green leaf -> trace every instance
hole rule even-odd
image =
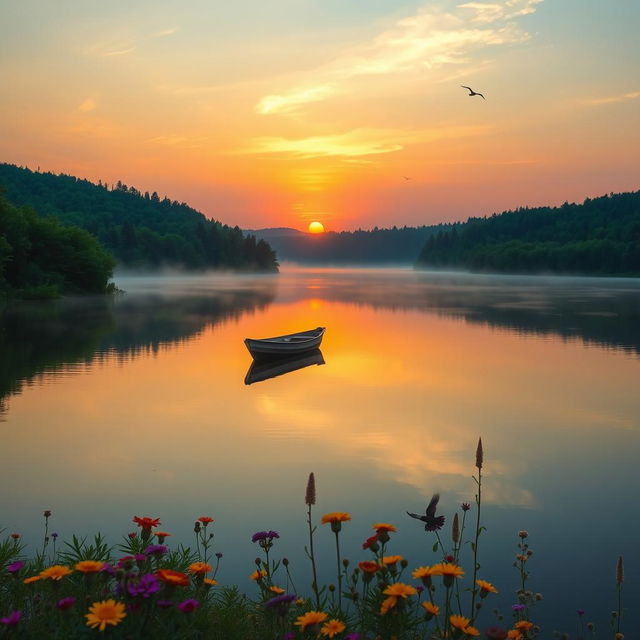
[[[439,544],[437,541],[436,541],[433,546],[432,549],[434,553],[437,552]]]

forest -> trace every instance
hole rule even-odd
[[[211,268],[276,272],[278,267],[275,253],[267,242],[245,234],[237,227],[231,227],[210,219],[186,204],[152,193],[142,192],[119,181],[113,185],[92,182],[69,175],[35,171],[3,162],[0,166],[0,186],[4,188],[6,199],[14,205],[30,207],[41,216],[55,216],[62,224],[80,227],[96,237],[114,257],[118,266],[141,268],[155,268],[170,266],[192,269],[206,269]]]
[[[521,273],[552,273],[598,275],[640,275],[640,191],[608,195],[586,200],[581,204],[564,203],[561,207],[522,208],[485,217],[469,218],[466,222],[453,225],[447,229],[441,229],[427,239],[418,257],[416,268],[465,268],[473,271]]]

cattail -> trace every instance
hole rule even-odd
[[[308,506],[316,504],[316,496],[315,479],[314,474],[312,471],[309,475],[306,491],[305,502]]]
[[[482,441],[480,437],[479,439],[476,452],[476,461],[475,466],[479,469],[481,469],[483,464],[483,452]]]
[[[458,513],[456,512],[453,519],[452,528],[452,539],[455,545],[459,544],[460,539],[460,535],[459,522]]]
[[[621,585],[624,581],[624,575],[623,558],[621,555],[618,559],[616,569],[616,581],[617,585]]]

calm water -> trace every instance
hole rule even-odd
[[[22,306],[4,313],[0,330],[0,483],[0,526],[38,545],[44,508],[54,510],[51,526],[62,538],[101,531],[114,543],[134,528],[132,515],[160,517],[172,543],[191,544],[193,520],[202,514],[215,517],[216,550],[224,553],[220,581],[252,587],[247,578],[257,551],[249,540],[254,531],[273,528],[282,534],[274,553],[288,556],[301,585],[306,583],[304,494],[308,472],[315,471],[318,489],[317,514],[345,510],[354,517],[345,527],[345,555],[355,561],[369,558],[360,548],[375,521],[393,522],[399,528],[389,552],[406,555],[412,567],[437,561],[430,549],[434,540],[404,510],[421,511],[432,493],[439,491],[448,534],[452,514],[462,501],[474,501],[474,451],[479,435],[485,444],[484,523],[489,529],[480,540],[481,577],[492,581],[502,593],[495,601],[509,610],[518,577],[512,563],[520,528],[531,532],[531,588],[544,594],[537,618],[546,624],[544,638],[555,628],[572,631],[577,607],[603,626],[615,604],[615,562],[624,554],[627,572],[624,600],[632,610],[639,606],[640,561],[637,542],[638,461],[640,452],[640,280],[575,279],[415,273],[407,270],[284,270],[279,276],[119,277],[116,283],[128,293],[113,300],[71,300]],[[249,385],[244,382],[251,362],[242,339],[286,333],[326,325],[321,363]],[[317,540],[326,579],[332,579],[334,546],[331,532],[320,527]],[[483,621],[494,622],[488,610]]]

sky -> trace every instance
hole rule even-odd
[[[522,206],[553,205],[640,187],[640,48],[637,44],[640,4],[637,0],[237,0],[228,3],[217,0],[109,0],[0,0],[0,76],[3,80],[0,113],[0,161],[114,184],[118,181],[189,204],[211,218],[246,229],[284,226],[304,229],[313,220],[331,230],[431,224],[486,215]],[[469,96],[465,84],[486,97]]]

